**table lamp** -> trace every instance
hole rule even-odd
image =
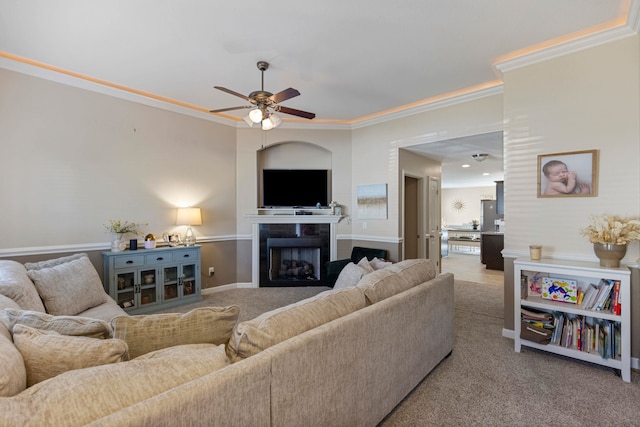
[[[196,241],[195,236],[191,227],[193,225],[202,225],[201,209],[199,208],[187,207],[189,208],[178,208],[177,212],[176,225],[187,225],[188,227],[185,234],[183,242],[184,242],[185,246],[191,246],[195,245]]]

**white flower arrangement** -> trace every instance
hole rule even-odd
[[[591,243],[598,243],[624,245],[636,240],[640,240],[640,218],[628,217],[621,217],[613,215],[598,215],[596,216],[591,216],[591,224],[582,230],[582,234],[588,238]]]
[[[148,224],[141,224],[133,222],[118,220],[111,220],[110,218],[108,226],[106,223],[104,226],[106,231],[110,233],[120,234],[124,234],[129,233],[139,235],[145,234],[137,230],[140,226],[145,226]]]

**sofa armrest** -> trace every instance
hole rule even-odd
[[[333,287],[335,284],[340,273],[345,266],[351,262],[352,262],[350,258],[345,259],[330,261],[325,264],[326,268],[326,286]]]

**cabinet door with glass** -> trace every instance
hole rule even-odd
[[[163,267],[163,301],[167,301],[184,298],[193,295],[199,294],[199,282],[198,278],[199,262],[198,252],[191,250],[185,250],[174,253],[174,263],[180,263],[178,264]]]
[[[171,306],[201,300],[200,289],[200,246],[193,247],[172,247],[144,250],[120,252],[103,252],[104,279],[105,289],[114,300],[130,314],[141,314],[153,312]]]
[[[114,277],[117,285],[116,296],[116,301],[122,308],[138,308],[143,306],[156,304],[159,300],[156,283],[157,269],[136,269],[134,270],[119,270]]]

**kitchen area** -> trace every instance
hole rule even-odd
[[[495,198],[489,194],[468,195],[455,191],[456,197],[449,197],[449,203],[443,203],[443,208],[448,204],[452,212],[460,214],[472,210],[476,201],[467,202],[467,198],[479,197],[479,216],[467,222],[456,225],[443,224],[442,235],[442,245],[441,249],[443,258],[448,257],[450,253],[455,254],[476,255],[487,270],[504,271],[504,261],[501,253],[504,247],[504,232],[505,228],[504,213],[504,181],[496,181],[495,192]],[[450,213],[449,218],[457,218]],[[443,213],[443,218],[447,217]]]

